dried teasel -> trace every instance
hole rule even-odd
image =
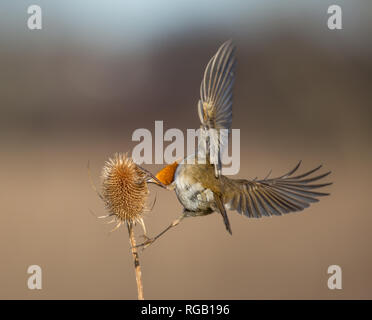
[[[138,299],[144,299],[143,294],[142,275],[134,232],[134,224],[139,221],[144,231],[144,237],[147,238],[145,225],[143,219],[143,214],[150,210],[147,206],[147,199],[149,194],[148,183],[154,183],[163,188],[167,189],[167,186],[162,183],[158,178],[145,169],[134,163],[132,159],[125,154],[117,153],[106,162],[102,170],[102,194],[97,190],[91,178],[89,168],[89,161],[88,164],[88,170],[92,186],[104,203],[109,214],[97,218],[104,218],[113,217],[113,220],[107,223],[117,222],[117,224],[112,231],[118,229],[122,223],[126,223],[128,230],[130,246],[134,264],[137,287],[138,295]]]
[[[112,216],[114,217],[113,221],[118,223],[112,231],[118,229],[122,223],[127,223],[129,238],[134,264],[138,295],[138,299],[143,300],[143,290],[141,269],[136,244],[133,227],[136,222],[140,222],[146,235],[146,231],[143,219],[143,213],[148,210],[146,201],[148,197],[149,192],[147,184],[149,180],[156,178],[151,173],[135,164],[133,160],[125,154],[117,153],[106,162],[102,170],[102,195],[96,190],[101,199],[102,199],[109,214],[99,218],[104,218]]]
[[[155,183],[163,188],[167,188],[158,178],[154,176],[148,171],[134,163],[132,159],[125,154],[117,153],[105,163],[102,172],[102,194],[98,192],[93,183],[92,186],[104,203],[109,214],[98,218],[105,218],[113,216],[113,221],[108,222],[118,222],[113,231],[118,229],[123,222],[127,224],[130,246],[134,264],[137,287],[138,299],[143,300],[144,298],[143,294],[142,275],[133,227],[136,222],[140,222],[146,238],[146,229],[143,220],[143,213],[149,210],[147,206],[147,200],[149,192],[148,187],[148,183]]]
[[[148,172],[136,165],[132,159],[125,154],[116,153],[113,157],[106,161],[102,171],[102,198],[109,213],[106,217],[110,216],[114,216],[114,220],[117,224],[114,230],[118,228],[123,222],[133,224],[137,222],[143,223],[142,217],[144,212],[148,209],[146,204],[149,192],[147,182],[148,176]]]

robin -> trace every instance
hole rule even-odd
[[[226,210],[234,210],[250,218],[260,218],[264,216],[279,215],[300,211],[308,207],[311,203],[319,201],[318,197],[329,195],[330,194],[314,190],[330,185],[332,183],[312,183],[329,175],[331,171],[315,176],[310,176],[320,169],[321,165],[305,173],[298,175],[294,175],[300,166],[301,161],[289,172],[276,178],[269,178],[268,176],[261,180],[232,179],[221,174],[221,164],[220,157],[214,162],[210,161],[210,147],[214,146],[220,151],[222,142],[218,134],[221,129],[231,130],[232,116],[232,91],[234,82],[236,61],[235,54],[236,49],[231,41],[226,41],[208,63],[201,84],[200,92],[201,96],[197,106],[203,132],[212,131],[207,140],[203,161],[196,155],[189,156],[181,161],[168,165],[158,172],[152,182],[166,187],[175,191],[178,199],[184,208],[182,215],[174,221],[163,231],[154,238],[145,237],[146,241],[138,246],[146,247],[152,243],[170,229],[177,225],[186,217],[202,216],[217,212],[222,216],[227,232],[232,233]]]

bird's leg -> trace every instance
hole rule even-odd
[[[187,215],[186,213],[182,213],[182,215],[171,223],[170,225],[157,235],[156,236],[152,238],[148,238],[147,235],[144,235],[144,236],[146,240],[142,243],[136,246],[137,247],[141,247],[144,249],[146,248],[153,243],[159,238],[172,228],[178,225]]]

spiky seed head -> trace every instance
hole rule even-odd
[[[114,214],[119,221],[136,222],[141,219],[142,215],[146,208],[146,202],[149,191],[146,180],[146,173],[137,166],[130,157],[125,154],[119,154],[117,153],[105,163],[102,172],[102,194],[107,210],[112,214]]]

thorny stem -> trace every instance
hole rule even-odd
[[[129,238],[131,249],[132,254],[134,262],[136,280],[137,286],[138,296],[138,300],[144,300],[143,292],[142,277],[141,269],[140,265],[138,252],[136,247],[136,243],[134,235],[133,224],[129,222],[127,222],[128,231],[129,235]]]

